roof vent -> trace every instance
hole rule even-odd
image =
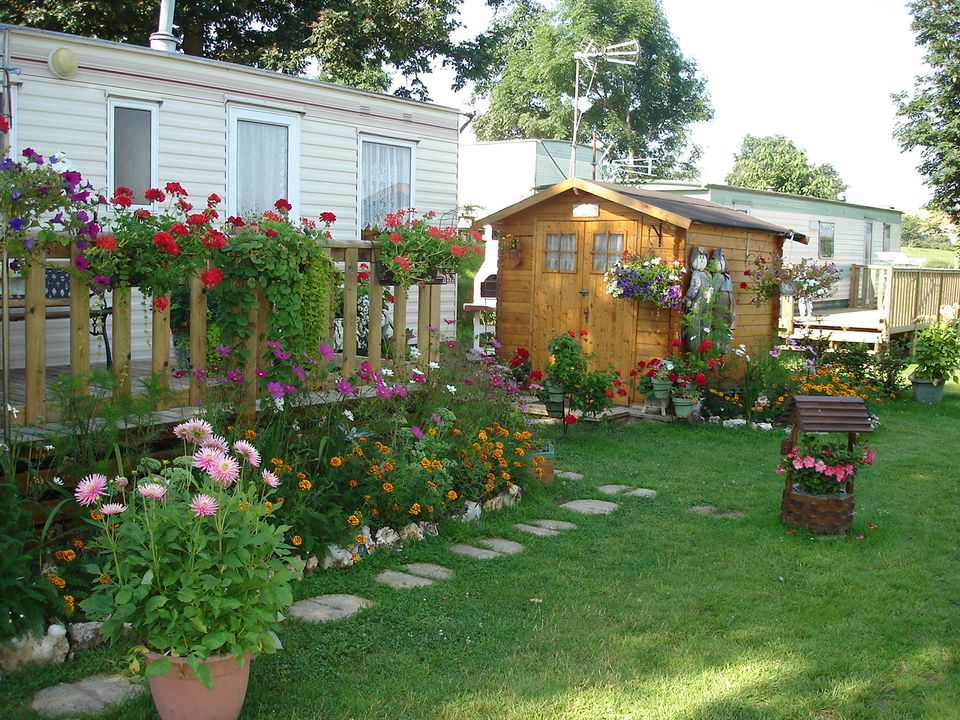
[[[172,33],[175,4],[175,0],[161,0],[158,28],[157,32],[150,35],[149,39],[151,48],[167,52],[176,52],[178,46],[180,41]]]

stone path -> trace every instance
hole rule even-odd
[[[88,677],[71,684],[61,684],[43,689],[36,693],[32,702],[32,709],[43,716],[54,717],[66,714],[97,713],[104,711],[107,707],[124,701],[144,691],[146,687],[120,675],[100,675]]]
[[[296,603],[288,609],[288,616],[311,622],[325,622],[342,619],[350,616],[364,608],[371,607],[374,602],[357,596],[341,594],[316,596]]]
[[[591,515],[605,515],[610,514],[616,510],[619,506],[615,503],[607,501],[597,500],[575,500],[563,504],[559,507],[566,509],[582,514]]]
[[[623,495],[635,497],[655,498],[657,495],[657,491],[647,488],[634,488],[630,486],[614,484],[602,485],[597,488],[599,492],[608,495]]]

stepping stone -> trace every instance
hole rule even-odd
[[[615,511],[618,507],[617,503],[599,500],[575,500],[562,504],[560,507],[582,514],[591,515],[606,515]]]
[[[657,491],[652,489],[644,488],[638,488],[630,492],[625,493],[625,495],[633,497],[656,498],[657,496]]]
[[[599,492],[608,495],[616,495],[628,490],[633,489],[629,486],[616,484],[601,485],[597,488]]]
[[[689,508],[690,511],[701,516],[712,515],[717,512],[717,507],[712,505],[704,504],[706,505],[696,505]]]
[[[473,546],[462,544],[456,544],[449,547],[450,550],[458,554],[480,560],[489,560],[500,556],[500,554],[491,550],[479,548]]]
[[[542,519],[533,521],[532,524],[542,528],[559,531],[576,529],[577,526],[573,523],[565,521],[549,519]]]
[[[409,589],[428,586],[433,584],[433,580],[428,578],[420,577],[392,570],[386,570],[375,577],[375,580],[395,589]]]
[[[718,513],[714,516],[729,519],[737,519],[745,517],[745,513],[741,511],[736,510],[733,510],[722,513]]]
[[[453,571],[448,568],[439,565],[428,563],[411,563],[402,566],[402,568],[412,574],[435,580],[447,580],[453,577]]]
[[[583,480],[583,476],[582,474],[570,471],[554,471],[554,477],[557,478],[578,481]]]
[[[554,530],[547,528],[519,523],[514,525],[515,528],[521,531],[540,537],[552,537],[560,534],[558,530]]]
[[[480,544],[500,554],[512,555],[520,553],[525,549],[523,545],[516,542],[498,538],[484,538],[477,541]]]
[[[372,601],[357,596],[342,594],[332,594],[316,596],[296,603],[289,608],[287,615],[311,622],[325,622],[342,619],[350,616],[362,609],[373,605]]]
[[[109,706],[117,704],[135,696],[145,690],[144,686],[132,682],[122,675],[99,675],[86,678],[71,684],[61,684],[43,689],[36,693],[32,702],[32,709],[42,715],[53,717],[69,713],[73,714],[84,713],[100,713]]]

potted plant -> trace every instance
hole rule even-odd
[[[377,229],[374,241],[379,250],[378,275],[382,283],[397,286],[408,286],[415,283],[434,284],[446,282],[446,277],[458,273],[466,256],[471,253],[483,255],[483,240],[479,233],[472,231],[468,239],[462,238],[454,226],[443,227],[432,224],[437,214],[432,210],[418,217],[412,208],[386,214],[384,230]]]
[[[916,365],[913,373],[910,377],[916,400],[926,403],[936,403],[942,400],[945,380],[957,381],[960,367],[960,322],[956,319],[931,324],[916,333],[914,361]]]
[[[522,250],[519,238],[509,234],[502,237],[500,241],[502,250],[507,254],[507,266],[511,269],[518,267],[522,262]]]
[[[239,441],[229,448],[206,421],[194,419],[174,427],[174,434],[183,441],[185,453],[168,464],[147,457],[129,479],[119,476],[110,482],[104,475],[88,475],[77,486],[75,494],[96,531],[86,568],[95,575],[94,591],[80,605],[92,619],[104,618],[101,634],[114,642],[124,636],[126,624],[134,644],[132,666],[139,670],[142,653],[160,718],[236,718],[243,704],[251,656],[280,649],[276,631],[285,609],[292,603],[291,572],[283,561],[290,551],[284,536],[288,528],[273,521],[278,505],[270,499],[279,482],[275,474],[259,468],[260,454],[249,442]]]
[[[780,519],[786,524],[800,526],[821,533],[841,533],[849,530],[853,513],[853,482],[859,467],[873,464],[875,453],[861,444],[850,446],[844,442],[834,442],[806,433],[797,445],[790,448],[780,460],[776,472],[785,475],[785,486]]]
[[[643,256],[627,253],[604,275],[607,294],[613,297],[630,300],[651,302],[659,308],[678,308],[682,299],[682,278],[685,271],[683,264],[679,261],[668,262],[655,255]]]
[[[665,399],[670,397],[671,392],[676,375],[672,361],[665,359],[661,360],[657,358],[653,358],[648,362],[645,376],[648,380],[649,385],[654,397],[660,399]],[[648,383],[643,383],[644,387]]]
[[[695,407],[701,398],[700,386],[687,376],[681,376],[673,386],[670,393],[675,414],[678,418],[687,418],[692,414]]]
[[[545,388],[550,400],[556,401],[557,397],[561,397],[573,392],[578,386],[587,369],[589,357],[584,353],[578,338],[586,335],[586,331],[580,331],[580,335],[571,330],[548,340],[547,349],[553,361],[545,367]]]

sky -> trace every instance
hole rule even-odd
[[[925,73],[922,48],[915,47],[905,0],[807,0],[799,4],[782,0],[660,0],[683,54],[696,62],[708,88],[714,110],[714,120],[693,126],[692,141],[702,147],[701,182],[723,183],[744,135],[784,134],[805,150],[811,163],[830,163],[849,186],[845,199],[853,203],[915,211],[929,200],[930,192],[915,169],[920,160],[918,153],[903,153],[892,136],[897,120],[891,93],[912,90],[916,76]],[[439,73],[429,85],[434,102],[468,109],[470,92],[451,93],[447,77]],[[482,0],[466,0],[461,15],[469,35],[483,29],[491,17]]]

